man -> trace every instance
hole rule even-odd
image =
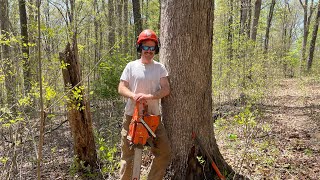
[[[129,129],[129,125],[135,108],[136,102],[144,103],[148,105],[148,114],[156,115],[160,115],[159,100],[164,97],[170,94],[170,88],[168,78],[168,73],[164,65],[153,60],[155,54],[159,52],[159,41],[157,36],[154,31],[147,29],[140,33],[136,44],[137,46],[137,51],[141,53],[141,58],[137,60],[128,63],[121,76],[118,91],[121,95],[128,98],[125,109],[125,115],[122,126],[121,136],[121,149],[122,151],[121,158],[120,179],[125,180],[131,179],[134,154],[134,149],[130,148],[127,136]],[[148,180],[161,180],[165,174],[165,171],[170,161],[171,151],[170,143],[167,136],[165,129],[161,122],[155,132],[157,138],[153,141],[154,147],[151,147],[151,151],[155,157],[152,162],[151,169],[148,175]]]

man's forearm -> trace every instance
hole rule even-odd
[[[170,91],[168,88],[162,88],[151,95],[153,96],[152,99],[160,99],[168,95],[169,95]]]
[[[118,93],[125,97],[133,99],[133,98],[135,94],[129,90],[130,89],[125,86],[119,86],[118,92],[120,92]]]

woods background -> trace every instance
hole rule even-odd
[[[99,161],[98,168],[104,179],[116,179],[119,159],[120,128],[123,114],[124,102],[117,92],[119,78],[126,64],[138,57],[135,46],[136,38],[142,30],[148,28],[152,29],[163,39],[160,29],[161,2],[157,0],[44,0],[40,1],[32,0],[0,0],[0,11],[1,31],[0,38],[1,50],[0,73],[0,179],[34,179],[41,145],[38,141],[44,134],[43,149],[43,179],[67,178],[76,177],[75,172],[79,169],[73,149],[74,144],[67,120],[67,111],[71,109],[82,110],[86,101],[90,102],[96,151]],[[212,88],[213,110],[227,103],[240,101],[244,99],[251,104],[260,103],[269,94],[280,79],[311,77],[315,83],[320,83],[320,63],[318,29],[320,18],[320,4],[318,0],[214,0],[212,77]],[[79,80],[74,84],[65,82],[63,72],[71,66],[65,60],[69,52],[75,52],[74,57],[79,61]],[[45,119],[44,132],[40,134],[41,111]],[[86,177],[95,175],[87,172]],[[68,51],[68,42],[72,50]],[[251,172],[245,172],[249,177]]]

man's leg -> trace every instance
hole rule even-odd
[[[129,143],[127,139],[127,134],[129,130],[129,125],[132,118],[132,116],[125,115],[124,119],[123,120],[121,134],[121,149],[120,174],[120,179],[123,180],[130,180],[132,175],[132,170],[134,154],[134,150],[129,148]]]
[[[171,158],[171,148],[169,140],[165,129],[162,123],[161,121],[156,132],[157,139],[154,142],[154,146],[155,147],[151,148],[151,151],[155,157],[152,162],[151,169],[148,176],[148,180],[162,180],[165,174],[167,166],[169,165]]]

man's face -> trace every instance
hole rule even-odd
[[[152,60],[153,56],[154,58],[155,52],[155,48],[156,44],[155,42],[151,40],[147,40],[147,41],[142,42],[142,48],[141,46],[142,52],[142,54],[141,54],[143,57],[144,58],[147,60]]]

